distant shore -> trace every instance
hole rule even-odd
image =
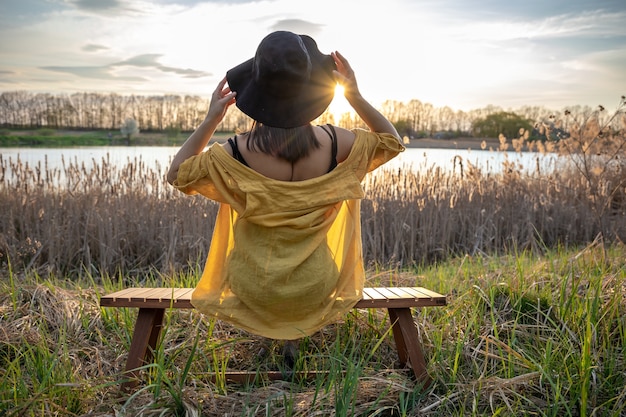
[[[0,135],[0,147],[13,147],[17,146],[36,147],[95,146],[124,146],[126,142],[125,138],[116,131],[92,131],[40,129],[28,130],[10,130],[6,129]],[[486,150],[499,148],[499,142],[497,138],[483,138],[461,137],[460,138],[446,139],[424,138],[410,140],[405,146],[409,148],[438,149],[460,149],[481,150],[484,142]],[[141,132],[130,139],[131,146],[180,146],[190,133],[183,132],[173,135],[160,132]],[[232,132],[216,132],[212,140],[223,143],[227,138],[232,136]]]
[[[479,150],[483,149],[483,141],[485,144],[485,150],[494,149],[499,149],[500,143],[497,138],[480,138],[462,137],[464,138],[445,139],[423,138],[410,140],[410,142],[404,144],[408,148],[439,149],[462,149]]]
[[[461,137],[463,138],[446,139],[424,138],[410,140],[408,143],[404,143],[405,148],[432,149],[452,149],[475,150],[483,150],[483,142],[486,144],[484,150],[498,149],[500,145],[499,139],[495,138],[483,138]],[[226,141],[228,137],[222,137],[216,136],[213,140],[221,143]]]

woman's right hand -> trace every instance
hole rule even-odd
[[[333,71],[337,82],[344,88],[344,96],[349,102],[360,97],[360,93],[358,87],[354,71],[345,57],[337,51],[330,53],[335,62],[337,70]]]
[[[401,142],[400,136],[391,122],[387,119],[366,100],[362,96],[359,90],[354,72],[347,60],[338,52],[333,52],[331,55],[335,62],[337,69],[334,73],[337,82],[344,87],[344,95],[346,99],[356,112],[372,131],[392,134]]]

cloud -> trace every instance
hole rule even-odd
[[[278,21],[271,26],[271,31],[284,30],[289,31],[300,34],[317,35],[323,29],[324,25],[311,22],[305,20],[297,19],[284,19]]]
[[[602,11],[574,14],[566,14],[549,17],[538,23],[538,34],[548,36],[571,37],[601,37],[605,38],[622,37],[626,36],[626,29],[623,23],[626,18],[626,11],[609,13]]]
[[[95,79],[111,80],[134,81],[146,81],[146,79],[141,77],[117,76],[111,72],[111,66],[72,66],[74,67],[66,66],[46,66],[40,68],[45,70],[72,74],[82,78]]]
[[[0,70],[0,81],[1,83],[12,84],[16,84],[15,76],[16,74],[15,72],[6,70]]]
[[[123,3],[118,0],[69,0],[68,3],[81,10],[93,12],[98,12],[111,10],[123,8]]]
[[[155,3],[164,4],[171,4],[193,6],[199,4],[205,3],[222,4],[227,4],[229,5],[236,4],[256,3],[260,0],[154,0]]]
[[[169,67],[159,63],[158,60],[162,55],[158,54],[142,54],[122,61],[102,66],[45,66],[40,68],[45,70],[72,74],[82,78],[110,80],[131,81],[149,81],[145,78],[136,76],[120,76],[115,73],[115,68],[126,67],[131,67],[153,69],[165,73],[172,73],[183,77],[192,79],[212,76],[212,74],[207,72],[184,68]]]
[[[39,18],[57,9],[58,5],[53,2],[42,0],[29,0],[9,1],[5,0],[0,2],[0,22],[6,26],[15,26],[26,22],[30,22],[34,19]]]
[[[232,5],[237,4],[255,3],[259,0],[64,0],[65,4],[84,13],[108,16],[133,15],[142,15],[149,14],[165,7],[174,7],[177,9],[188,9],[205,3],[214,4]]]
[[[139,4],[132,5],[133,1],[123,0],[65,0],[65,4],[78,10],[89,14],[104,15],[117,15],[138,14],[142,14],[142,9]]]
[[[153,68],[163,72],[178,74],[186,78],[199,78],[211,76],[212,74],[207,72],[190,69],[176,68],[163,65],[158,62],[158,58],[162,56],[161,54],[142,54],[120,62],[110,65],[113,66],[131,66],[145,68]]]
[[[80,49],[86,52],[97,52],[105,50],[109,50],[110,48],[107,47],[102,45],[92,44],[89,44],[85,45]]]
[[[506,2],[499,0],[433,0],[431,6],[445,13],[472,19],[473,17],[497,19],[517,20],[546,18],[550,16],[591,12],[595,11],[616,12],[623,12],[626,8],[624,1],[608,0],[570,0],[566,2],[558,1],[510,1]]]

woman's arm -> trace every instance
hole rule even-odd
[[[226,78],[222,79],[213,93],[207,114],[204,120],[185,142],[181,147],[175,156],[167,174],[167,181],[172,185],[177,177],[179,166],[186,160],[192,156],[200,154],[207,145],[214,133],[217,127],[224,117],[229,106],[235,103],[236,92],[231,92],[229,87],[225,87],[226,82]]]
[[[402,143],[400,136],[391,122],[386,118],[367,101],[362,96],[358,88],[354,72],[346,59],[338,52],[331,53],[338,69],[334,72],[338,83],[344,87],[344,95],[346,99],[360,117],[372,131],[379,133],[389,133],[395,136]]]

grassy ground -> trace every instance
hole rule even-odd
[[[129,143],[127,138],[118,131],[112,130],[76,131],[68,130],[46,129],[26,130],[0,129],[0,147],[62,147],[85,146],[122,146],[126,145],[141,146],[174,146],[181,145],[188,137],[190,132],[171,131],[159,132],[141,132],[131,137]],[[215,134],[218,140],[231,136],[232,132],[219,132]]]
[[[551,250],[541,257],[524,252],[497,257],[467,256],[412,271],[369,270],[368,285],[422,285],[449,295],[449,306],[414,312],[429,363],[428,369],[435,383],[423,392],[407,372],[395,370],[395,350],[384,311],[359,311],[301,342],[299,366],[329,371],[327,375],[308,382],[263,382],[246,386],[209,381],[208,374],[228,367],[236,370],[282,369],[278,343],[269,343],[269,356],[257,357],[260,346],[269,342],[244,333],[225,323],[206,319],[194,311],[178,311],[168,315],[163,339],[154,365],[146,369],[146,383],[134,395],[120,393],[117,384],[126,357],[136,310],[98,308],[98,295],[128,285],[192,286],[199,271],[173,276],[155,275],[83,278],[80,283],[71,277],[47,277],[3,271],[0,287],[0,416],[308,416],[312,415],[449,416],[516,415],[564,416],[626,416],[626,268],[626,247],[616,244],[605,250],[597,243],[579,250]]]

